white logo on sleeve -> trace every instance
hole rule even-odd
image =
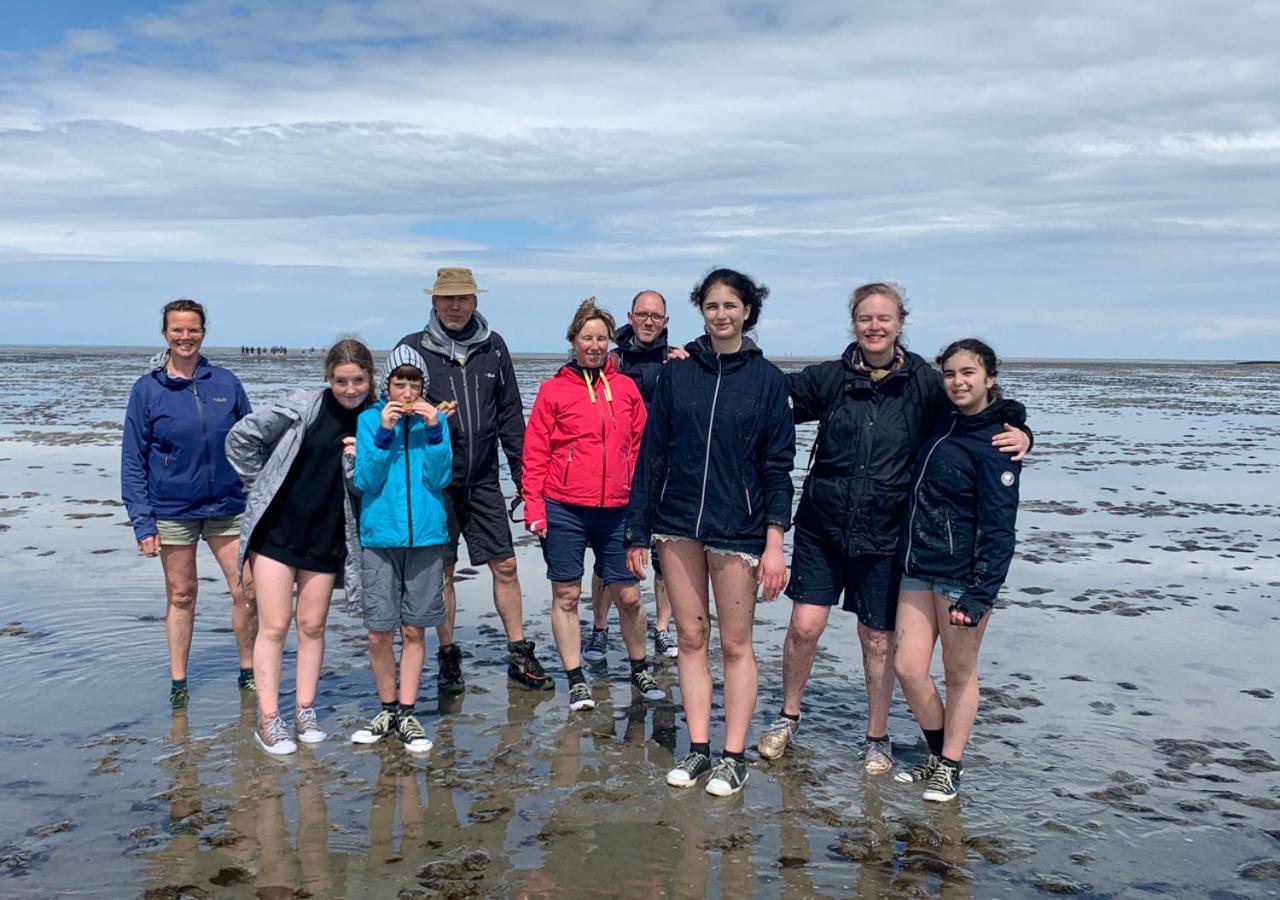
[[[1001,483],[1006,487],[1010,487],[1014,485],[1015,481],[1015,474],[1011,471],[1006,471],[1001,474],[1000,479]]]

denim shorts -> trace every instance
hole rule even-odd
[[[549,581],[562,583],[579,582],[584,574],[584,560],[587,547],[592,548],[604,584],[636,584],[637,580],[627,567],[624,544],[626,507],[606,508],[583,506],[565,503],[547,498],[546,502],[547,536],[541,543]]]
[[[945,598],[953,603],[959,600],[963,595],[966,589],[962,586],[954,583],[939,580],[921,579],[906,575],[901,577],[900,590],[905,591],[932,591],[937,595]]]

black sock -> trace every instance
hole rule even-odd
[[[700,753],[706,756],[710,757],[710,742],[696,743],[691,742],[689,746],[689,751],[692,753]]]
[[[636,659],[629,659],[630,667],[630,671],[633,676],[638,672],[645,671],[648,669],[647,660],[647,656],[646,658]]]
[[[958,769],[962,766],[959,759],[953,760],[944,756],[940,756],[940,763],[954,769]]]
[[[397,715],[399,707],[397,701],[392,701],[390,702],[382,702],[381,705],[382,710],[389,713],[394,717]]]
[[[175,679],[171,680],[171,688],[187,688],[187,678],[182,679]]]
[[[253,667],[245,668],[241,667],[239,670],[239,678],[244,679],[249,678],[253,676]]]
[[[931,754],[935,756],[941,757],[944,741],[944,728],[937,729],[921,729]]]
[[[731,752],[726,749],[723,752],[722,756],[725,758],[732,759],[738,762],[745,762],[744,751]]]
[[[869,735],[866,736],[866,742],[884,742],[888,741],[888,737],[887,732],[885,735],[877,737]]]
[[[581,666],[566,670],[566,674],[571,687],[576,684],[585,683],[585,677],[583,674]]]
[[[794,715],[787,713],[784,709],[780,713],[780,717],[785,718],[794,722],[798,724],[800,720],[800,714],[798,713]]]
[[[404,717],[416,715],[416,704],[398,704],[398,717],[402,718]]]

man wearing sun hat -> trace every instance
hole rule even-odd
[[[437,628],[440,641],[438,684],[443,693],[461,692],[465,685],[461,669],[461,651],[453,637],[456,606],[453,579],[460,539],[465,539],[471,565],[487,564],[493,576],[494,602],[506,632],[509,653],[508,678],[535,689],[553,689],[553,684],[534,655],[534,643],[524,638],[520,586],[506,503],[499,482],[499,445],[506,456],[514,484],[521,484],[521,460],[525,425],[522,403],[508,347],[477,310],[479,289],[470,268],[446,267],[439,269],[434,285],[423,292],[433,297],[429,321],[423,330],[406,335],[397,343],[418,350],[427,364],[425,397],[434,405],[455,401],[457,408],[449,420],[454,462],[453,479],[445,494],[450,543],[445,562],[445,624]]]

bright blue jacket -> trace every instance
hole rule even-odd
[[[156,519],[193,520],[237,515],[244,511],[246,500],[241,480],[228,461],[224,448],[226,436],[234,424],[253,411],[241,383],[228,369],[210,365],[202,355],[191,380],[168,376],[163,357],[158,357],[159,366],[140,378],[131,389],[124,425],[121,461],[122,495],[137,541],[157,533]]]
[[[380,418],[385,401],[379,401],[360,415],[357,426],[357,448],[352,485],[362,494],[359,513],[361,546],[377,548],[405,548],[440,545],[449,542],[442,490],[451,483],[453,456],[446,416],[440,416],[437,428],[428,428],[421,416],[402,416],[391,431],[381,427]]]

